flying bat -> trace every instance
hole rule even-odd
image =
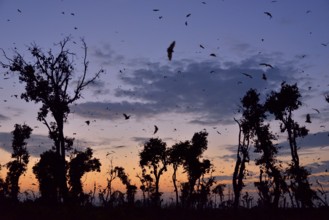
[[[125,116],[125,120],[128,120],[131,116],[132,115],[128,115],[124,113],[123,114],[124,118]]]
[[[203,45],[200,44],[200,46],[199,44],[200,48],[205,49]]]
[[[310,114],[307,114],[306,117],[306,121],[304,122],[308,123],[312,123],[311,122]]]
[[[154,129],[154,134],[156,134],[158,130],[158,128],[155,124],[154,126],[155,130]]]
[[[167,53],[169,61],[171,61],[173,52],[175,51],[173,50],[175,46],[175,41],[173,41],[167,49]]]
[[[153,9],[154,13],[155,12],[159,11],[159,9]]]
[[[314,110],[319,114],[320,112],[318,109],[312,108]]]
[[[88,120],[84,122],[89,126],[90,125],[90,121]]]
[[[269,64],[265,63],[260,63],[259,65],[267,67],[271,67],[269,68],[273,69],[273,66]]]
[[[269,12],[265,12],[263,13],[270,17],[270,20],[272,18],[272,14]]]
[[[191,13],[190,13],[186,15],[186,17],[190,17],[191,15]]]
[[[23,12],[19,9],[16,10],[20,13],[21,13]]]
[[[240,73],[250,78],[253,78],[250,74],[244,73]]]
[[[212,53],[211,52],[210,56],[216,57],[216,54]]]
[[[265,80],[267,80],[266,74],[264,72],[262,75],[262,79]]]

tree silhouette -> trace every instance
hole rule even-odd
[[[87,55],[87,45],[82,38],[82,44],[84,52],[83,57],[83,71],[81,75],[77,80],[75,85],[72,84],[75,71],[73,58],[75,54],[66,49],[67,44],[71,39],[67,37],[58,44],[59,50],[57,56],[51,49],[46,53],[41,50],[36,44],[32,44],[28,49],[32,56],[33,61],[29,62],[22,55],[16,51],[13,58],[9,58],[3,50],[3,54],[9,63],[1,63],[4,68],[7,68],[14,73],[18,73],[20,82],[25,83],[25,92],[21,93],[21,98],[28,102],[43,103],[39,110],[37,119],[45,124],[49,131],[49,136],[54,140],[56,151],[60,160],[57,161],[57,167],[60,178],[58,182],[61,196],[65,202],[68,193],[65,165],[65,146],[64,125],[70,112],[70,105],[81,97],[81,92],[91,83],[97,79],[103,70],[98,71],[91,79],[87,79],[88,66]],[[47,117],[50,111],[55,122],[50,122]]]
[[[133,206],[135,200],[135,196],[137,189],[137,188],[135,185],[131,184],[131,181],[128,176],[125,172],[124,168],[122,167],[118,167],[118,166],[114,168],[114,169],[117,174],[117,175],[120,179],[123,185],[124,184],[126,188],[126,193],[127,201],[129,206]]]
[[[160,205],[160,201],[161,193],[159,192],[159,188],[160,178],[163,173],[163,172],[167,171],[167,166],[168,162],[167,153],[166,143],[161,140],[162,139],[156,138],[151,138],[149,141],[144,144],[144,146],[143,150],[139,153],[140,159],[140,165],[142,168],[147,167],[151,170],[151,174],[153,174],[155,181],[155,191],[153,195],[155,205],[159,206]]]
[[[203,181],[204,174],[209,173],[212,169],[212,164],[208,159],[204,159],[200,161],[203,155],[202,155],[207,148],[208,141],[207,139],[208,133],[205,131],[201,131],[194,134],[191,140],[188,145],[186,144],[186,148],[183,164],[184,169],[188,176],[188,183],[183,183],[181,187],[182,191],[181,199],[184,206],[191,207],[193,203],[197,202],[197,197],[202,195],[195,193],[195,186],[197,181],[199,180],[198,187],[206,183],[201,181]]]
[[[217,204],[216,195],[218,195],[220,199],[221,204],[223,203],[224,195],[224,189],[226,186],[226,184],[220,184],[220,183],[216,185],[215,188],[212,189],[212,192],[215,196],[215,207],[217,207]]]
[[[140,181],[142,185],[141,184],[140,188],[142,191],[143,201],[143,205],[146,206],[149,202],[150,198],[150,194],[153,194],[155,189],[153,182],[154,181],[150,174],[148,174],[147,175],[145,167],[144,169],[143,167],[142,171],[142,175],[137,174],[137,176],[136,176]],[[146,197],[147,195],[147,199]]]
[[[19,180],[20,176],[26,172],[28,161],[29,163],[29,154],[26,148],[26,144],[25,140],[30,138],[32,130],[28,125],[24,124],[23,125],[15,124],[15,128],[13,132],[12,131],[13,136],[12,145],[13,152],[11,156],[14,160],[11,161],[6,164],[8,170],[6,178],[6,182],[8,189],[10,198],[14,201],[18,201],[17,197],[20,189],[19,184]]]
[[[57,167],[59,162],[61,159],[59,155],[54,151],[53,150],[50,150],[46,151],[40,155],[40,159],[33,167],[33,173],[35,174],[39,184],[39,189],[41,196],[40,200],[44,203],[50,204],[54,204],[57,203],[60,198],[57,196],[58,192],[59,182],[58,184],[59,179],[59,175]],[[67,169],[67,165],[66,164],[65,169],[66,170]]]
[[[99,161],[99,159],[93,158],[93,152],[91,148],[88,148],[84,151],[74,151],[73,155],[74,155],[71,159],[68,164],[68,171],[70,190],[69,190],[71,198],[74,203],[80,203],[84,202],[85,194],[83,193],[83,189],[81,181],[81,179],[84,174],[88,172],[95,171],[100,172],[100,168],[101,164]]]
[[[269,131],[269,125],[263,125],[256,130],[256,135],[257,137],[255,141],[255,152],[262,153],[261,157],[258,159],[256,159],[256,165],[260,165],[260,171],[259,182],[255,182],[255,186],[256,186],[259,192],[260,200],[263,206],[271,208],[278,208],[279,204],[279,200],[282,194],[287,191],[287,186],[284,178],[281,173],[280,169],[277,165],[276,155],[278,151],[277,147],[271,141],[276,139],[274,135]],[[281,166],[281,164],[278,165]]]
[[[107,184],[106,188],[102,190],[100,188],[99,196],[100,200],[104,206],[108,206],[112,207],[112,202],[108,199],[111,198],[112,192],[112,183],[117,177],[117,173],[114,166],[113,167],[113,162],[111,159],[110,163],[110,167],[108,172],[109,176],[109,178],[107,178]]]
[[[243,180],[245,176],[246,169],[246,165],[249,161],[249,151],[251,144],[251,142],[255,135],[255,131],[260,125],[263,121],[265,116],[264,108],[259,103],[259,99],[258,95],[254,89],[250,89],[246,94],[241,100],[242,106],[242,117],[240,120],[234,119],[239,127],[237,158],[233,175],[233,180],[234,202],[233,204],[235,208],[239,207],[241,192],[244,186]]]
[[[268,207],[278,207],[280,197],[286,186],[284,179],[281,174],[279,169],[276,165],[277,160],[274,158],[278,151],[277,147],[273,145],[272,140],[275,140],[275,136],[269,131],[269,124],[264,124],[264,120],[266,119],[266,109],[263,104],[260,103],[259,94],[256,90],[250,89],[246,94],[242,100],[242,104],[244,109],[243,114],[244,120],[242,121],[243,131],[248,131],[249,139],[252,140],[255,147],[255,152],[262,153],[261,158],[256,159],[256,165],[260,165],[260,173],[259,182],[255,182],[255,186],[258,188],[260,200],[264,206]],[[273,190],[272,191],[271,186],[273,186]]]
[[[182,142],[174,144],[171,148],[168,149],[168,154],[169,160],[168,158],[168,163],[172,165],[173,169],[172,179],[174,187],[174,190],[176,198],[176,206],[180,205],[179,204],[179,196],[177,184],[177,171],[179,167],[179,166],[183,165],[185,157],[186,154],[187,156],[187,152],[190,144],[189,141],[184,141],[186,142]]]
[[[279,92],[272,92],[268,97],[266,101],[265,105],[268,111],[275,116],[275,119],[280,121],[280,128],[282,133],[287,132],[291,155],[292,159],[287,172],[291,180],[290,187],[291,191],[294,193],[297,207],[299,207],[299,201],[302,207],[313,207],[313,200],[315,197],[315,192],[311,188],[308,179],[309,172],[305,168],[300,166],[300,163],[298,153],[297,138],[304,137],[308,134],[308,130],[304,126],[300,126],[300,125],[292,119],[293,111],[297,110],[302,104],[300,100],[301,96],[298,89],[297,84],[291,85],[283,83]]]

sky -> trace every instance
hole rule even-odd
[[[329,28],[329,1],[325,0],[208,0],[204,1],[190,0],[138,0],[94,1],[62,0],[46,1],[0,0],[0,21],[1,31],[0,46],[10,57],[16,49],[28,61],[31,57],[27,49],[34,42],[44,51],[57,50],[56,44],[66,37],[71,37],[68,47],[74,54],[76,77],[82,72],[83,54],[81,39],[88,45],[89,77],[101,69],[105,70],[98,80],[83,91],[82,96],[71,108],[71,113],[65,126],[65,135],[75,138],[74,147],[81,150],[90,146],[94,151],[94,155],[102,161],[102,173],[88,173],[84,178],[85,186],[90,187],[95,183],[104,186],[110,161],[115,165],[125,167],[134,184],[140,185],[135,175],[141,172],[138,163],[138,155],[144,143],[151,138],[161,138],[170,148],[174,143],[191,139],[194,133],[206,129],[208,133],[208,149],[203,157],[211,160],[215,166],[217,180],[229,183],[232,175],[238,138],[238,127],[233,119],[242,117],[238,111],[241,99],[247,90],[254,88],[260,93],[262,101],[272,91],[278,91],[282,82],[298,85],[302,96],[302,107],[294,113],[294,120],[310,129],[310,135],[298,141],[302,164],[312,172],[312,178],[328,183],[328,176],[325,170],[329,168],[329,139],[328,134],[329,106],[324,97],[329,91]],[[21,184],[27,189],[38,190],[31,169],[43,151],[50,149],[52,144],[47,137],[47,128],[36,119],[39,104],[28,103],[18,98],[24,90],[24,85],[19,83],[17,75],[10,73],[6,75],[6,70],[0,68],[0,162],[2,166],[10,160],[12,132],[15,124],[26,123],[34,129],[27,146],[31,156],[30,167]],[[279,133],[278,122],[271,120],[272,131],[279,134],[280,159],[287,162],[290,158],[285,135]],[[162,178],[162,189],[171,189],[170,176]],[[167,49],[174,40],[175,44],[172,60],[168,60]],[[256,179],[257,171],[251,164],[247,167]],[[305,123],[305,114],[310,114],[312,123]],[[272,64],[273,68],[263,67],[260,63]],[[251,150],[253,160],[259,156]],[[160,129],[154,135],[154,124]],[[130,115],[130,119],[125,120],[123,113]],[[4,55],[0,54],[1,61],[6,62]],[[267,79],[261,78],[264,73]],[[3,168],[2,177],[6,174]]]

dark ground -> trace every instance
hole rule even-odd
[[[62,220],[67,219],[76,219],[81,220],[88,219],[92,220],[107,219],[160,220],[173,220],[177,219],[182,220],[188,220],[221,219],[225,220],[236,219],[240,219],[245,220],[249,219],[258,220],[299,220],[308,219],[312,220],[329,219],[329,208],[305,209],[290,209],[268,210],[256,208],[254,209],[242,209],[236,211],[232,209],[220,210],[222,209],[198,210],[177,209],[171,208],[164,208],[160,209],[152,208],[127,208],[125,207],[112,209],[99,207],[83,207],[73,206],[69,207],[59,206],[45,206],[41,204],[22,204],[7,206],[0,206],[0,220],[14,220],[45,219],[47,220],[58,219]]]

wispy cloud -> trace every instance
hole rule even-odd
[[[0,114],[0,120],[2,121],[9,120],[9,118],[7,116]]]
[[[117,64],[123,61],[124,59],[124,57],[123,56],[116,53],[112,48],[110,44],[105,44],[100,48],[95,48],[93,51],[93,56],[95,56],[101,63],[101,65],[106,66],[114,64]]]

